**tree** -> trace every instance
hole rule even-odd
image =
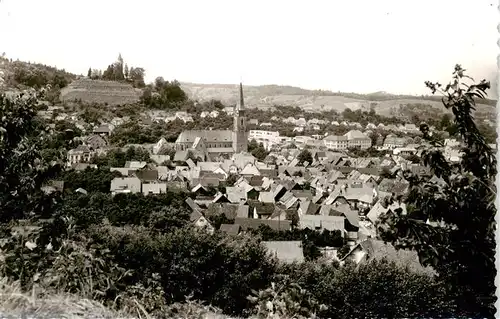
[[[0,221],[6,221],[16,219],[44,216],[51,211],[52,201],[51,196],[44,194],[41,189],[44,183],[58,174],[61,169],[59,164],[47,163],[41,155],[40,144],[47,138],[43,123],[37,122],[35,115],[38,102],[36,94],[23,93],[13,98],[8,98],[4,94],[0,95],[0,217]]]
[[[457,306],[456,316],[493,318],[495,313],[494,303],[496,299],[494,282],[496,273],[494,256],[496,248],[494,234],[496,209],[494,203],[496,192],[495,182],[496,168],[496,160],[492,151],[478,129],[471,114],[475,107],[475,98],[484,99],[490,84],[484,80],[477,84],[464,83],[467,79],[471,80],[460,65],[456,65],[451,82],[443,88],[440,83],[425,82],[433,94],[437,92],[441,93],[444,106],[452,111],[454,118],[453,122],[466,145],[461,163],[454,166],[445,160],[440,148],[444,144],[429,129],[427,124],[421,124],[425,148],[422,157],[423,163],[431,168],[433,173],[443,181],[439,183],[433,183],[408,171],[402,173],[410,183],[410,189],[406,199],[407,215],[401,209],[383,214],[378,225],[379,235],[386,241],[392,242],[397,248],[413,248],[418,252],[421,262],[425,265],[431,265],[439,274],[440,278],[447,286],[449,296],[454,299]]]
[[[145,70],[143,68],[137,67],[135,68],[131,67],[129,73],[129,77],[132,82],[134,87],[142,88],[145,87],[144,78],[145,74]]]
[[[297,158],[299,161],[299,165],[302,165],[304,162],[308,161],[310,165],[313,161],[312,155],[309,150],[305,149],[297,156]]]
[[[251,153],[257,160],[262,161],[265,159],[268,154],[262,143],[260,143],[257,148],[253,149]]]
[[[87,77],[91,78],[92,74],[92,70],[90,67],[88,70]]]
[[[258,142],[254,139],[253,139],[248,143],[247,148],[248,152],[250,153],[259,146]]]

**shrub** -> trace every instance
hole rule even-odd
[[[273,282],[270,288],[259,291],[252,291],[253,295],[249,296],[248,299],[255,304],[254,313],[260,317],[264,316],[268,318],[295,318],[299,319],[312,318],[316,318],[316,312],[326,310],[325,304],[319,304],[313,295],[299,285],[291,282],[289,276],[282,276],[283,280],[277,284]]]
[[[325,304],[327,308],[319,313],[320,317],[341,318],[378,318],[451,317],[454,309],[451,302],[440,283],[435,279],[426,274],[417,273],[397,265],[393,262],[383,260],[357,266],[350,264],[340,267],[331,264],[307,263],[300,265],[283,266],[279,272],[289,274],[292,280],[305,290],[311,292],[319,303]]]

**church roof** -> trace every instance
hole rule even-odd
[[[233,142],[232,130],[188,130],[182,132],[178,137],[176,143],[193,143],[197,137],[203,138],[204,142]]]

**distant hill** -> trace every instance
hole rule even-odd
[[[65,88],[61,90],[61,101],[73,101],[76,99],[89,104],[94,103],[113,105],[120,105],[138,102],[142,93],[142,90],[133,88],[132,84],[111,81],[93,80],[86,78],[82,78],[72,82]]]
[[[369,94],[344,93],[319,90],[308,90],[291,86],[264,85],[260,86],[244,86],[245,105],[251,108],[267,108],[282,105],[297,106],[308,112],[334,110],[340,112],[348,108],[354,111],[359,109],[369,111],[372,104],[377,113],[386,116],[391,116],[393,108],[397,108],[402,104],[415,104],[419,103],[428,104],[439,109],[444,110],[442,106],[441,99],[437,96],[420,96],[396,95],[381,91]],[[215,99],[227,104],[236,104],[238,97],[238,86],[227,84],[203,84],[187,83],[183,82],[181,85],[182,89],[187,93],[189,97],[201,101]],[[484,103],[478,106],[478,110],[494,115],[496,102],[492,100],[483,100]]]

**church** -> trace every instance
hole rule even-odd
[[[243,91],[242,83],[240,83],[239,92],[239,103],[236,104],[234,115],[233,130],[193,130],[183,131],[176,140],[175,145],[177,151],[183,151],[192,150],[205,155],[210,158],[228,158],[236,153],[247,152],[247,139],[246,124],[247,122],[245,114]]]

